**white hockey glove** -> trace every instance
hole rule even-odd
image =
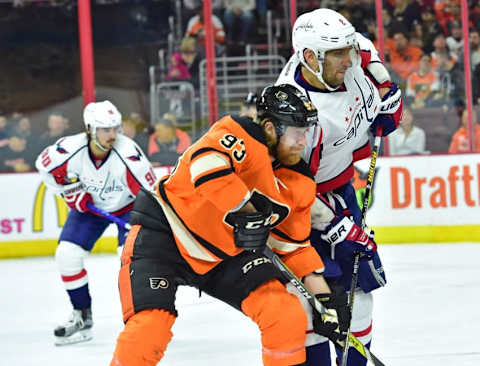
[[[335,259],[335,251],[337,246],[342,246],[342,249],[346,249],[352,253],[359,252],[367,257],[371,258],[377,249],[377,246],[373,239],[373,231],[369,230],[366,232],[359,227],[350,219],[344,216],[339,216],[334,219],[329,226],[325,229],[321,235],[321,238],[331,245],[331,258]]]

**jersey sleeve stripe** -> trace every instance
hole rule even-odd
[[[284,241],[277,239],[272,236],[270,236],[268,240],[268,243],[271,248],[276,250],[284,254],[293,252],[299,249],[299,248],[306,247],[310,245],[310,243],[308,240],[302,244],[300,244],[289,242]]]
[[[195,188],[199,187],[200,185],[205,183],[211,180],[229,175],[234,173],[233,169],[229,168],[230,169],[225,169],[217,171],[214,172],[203,176],[196,180],[194,183]]]
[[[224,155],[229,160],[230,164],[230,166],[233,166],[233,162],[229,154],[223,151],[216,149],[208,147],[204,148],[203,148],[196,150],[198,151],[193,152],[191,156],[190,161],[194,161],[197,157],[203,154],[208,153],[215,152]]]
[[[211,154],[207,155],[201,156],[192,163],[190,167],[191,180],[194,181],[196,180],[198,176],[205,174],[208,171],[214,170],[218,170],[218,168],[231,168],[229,161],[222,156],[217,154]]]

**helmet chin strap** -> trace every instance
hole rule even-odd
[[[98,141],[96,137],[96,129],[89,127],[90,131],[91,138],[96,146],[101,150],[104,152],[108,152],[109,150],[101,145]]]
[[[323,66],[321,62],[319,61],[318,60],[319,70],[320,71],[316,72],[309,66],[307,62],[302,60],[301,62],[304,67],[313,74],[314,74],[317,79],[324,85],[327,90],[332,91],[333,91],[337,90],[339,86],[335,87],[330,86],[323,78],[322,74],[323,72]]]
[[[104,152],[108,152],[110,150],[106,148],[101,145],[96,138],[95,136],[93,139],[93,140],[95,144],[98,148]]]

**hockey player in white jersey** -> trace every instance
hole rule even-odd
[[[280,74],[276,84],[291,84],[303,91],[317,108],[320,128],[311,128],[304,157],[309,164],[317,185],[317,196],[316,209],[312,210],[312,228],[311,241],[323,259],[326,269],[324,275],[329,278],[330,288],[343,287],[349,291],[352,276],[354,252],[362,252],[350,330],[364,344],[370,346],[372,325],[372,298],[371,291],[386,284],[385,276],[373,237],[361,229],[361,213],[351,181],[354,171],[353,163],[370,155],[368,130],[375,134],[379,127],[384,137],[395,129],[400,121],[402,110],[402,99],[400,89],[390,81],[388,72],[380,61],[376,50],[370,41],[355,31],[350,22],[340,14],[330,9],[318,9],[298,16],[293,28],[292,37],[294,53]],[[307,365],[331,365],[327,339],[312,333],[307,336]],[[350,346],[347,364],[351,366],[366,365],[366,359]],[[341,350],[337,350],[338,359],[342,359]]]
[[[92,250],[93,246],[109,225],[110,221],[91,212],[86,204],[90,203],[127,221],[136,195],[142,186],[148,190],[153,186],[156,179],[151,164],[135,142],[121,133],[121,115],[115,106],[108,101],[87,104],[83,114],[86,132],[61,138],[53,145],[46,147],[37,159],[36,166],[48,188],[62,196],[70,209],[66,222],[61,232],[55,258],[61,277],[73,307],[73,311],[70,320],[54,329],[55,344],[60,345],[86,341],[92,338],[91,329],[93,324],[87,272],[84,266],[84,258]],[[123,227],[117,225],[119,252],[123,247],[127,232]]]

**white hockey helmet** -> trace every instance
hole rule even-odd
[[[91,137],[102,150],[106,150],[97,142],[96,136],[97,128],[113,128],[118,127],[121,133],[122,116],[118,110],[110,101],[107,100],[102,102],[91,102],[84,108],[83,117],[86,129],[90,133]]]
[[[300,62],[322,82],[328,90],[336,90],[323,80],[323,64],[326,52],[330,50],[340,49],[352,47],[351,57],[354,64],[359,63],[358,46],[355,29],[351,23],[341,14],[333,10],[324,8],[320,8],[310,12],[302,14],[297,18],[292,30],[292,40],[294,51]],[[320,68],[318,72],[313,71],[304,58],[304,49],[311,49],[317,56]]]

